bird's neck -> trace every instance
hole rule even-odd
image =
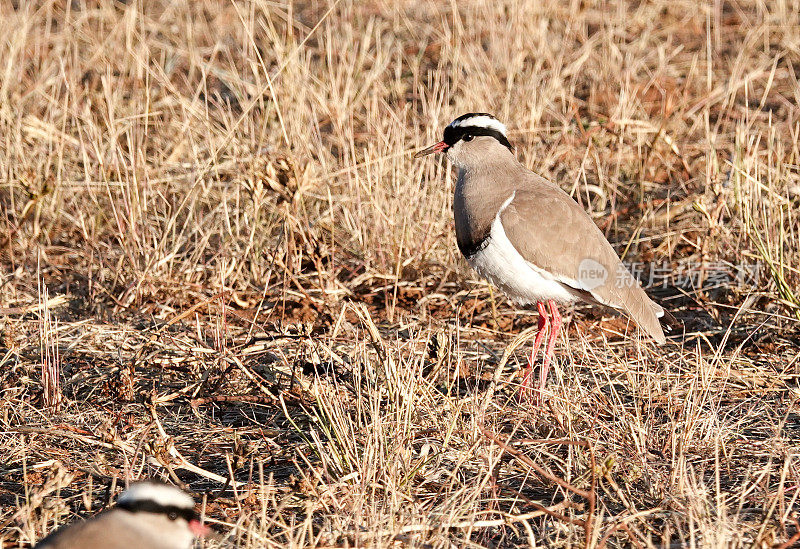
[[[478,247],[490,233],[491,227],[503,204],[514,194],[520,181],[525,179],[519,175],[518,165],[516,161],[512,164],[507,162],[502,165],[458,168],[454,197],[454,210],[456,234],[460,250],[468,257],[469,251]]]
[[[465,166],[456,166],[457,174],[456,191],[466,195],[481,196],[500,194],[505,197],[518,188],[518,186],[524,179],[525,169],[509,151],[509,156],[501,160],[486,161]]]

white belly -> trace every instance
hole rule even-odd
[[[487,244],[468,259],[468,263],[483,277],[503,291],[511,300],[520,305],[525,305],[552,299],[562,304],[574,302],[578,299],[558,282],[551,279],[543,272],[524,259],[507,238],[498,214],[493,223]]]

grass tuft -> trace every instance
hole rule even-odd
[[[796,0],[603,2],[213,1],[41,1],[0,3],[0,456],[0,545],[27,548],[58,526],[93,514],[113,500],[128,480],[157,476],[193,490],[216,534],[203,547],[397,546],[786,547],[798,541],[800,320],[800,5]],[[546,401],[541,407],[514,400],[536,314],[517,310],[467,268],[455,245],[451,210],[452,178],[445,163],[412,161],[412,152],[437,140],[446,122],[470,111],[489,111],[507,123],[519,160],[560,185],[585,207],[660,303],[684,324],[660,347],[641,337],[628,321],[584,308],[573,310],[561,336]]]

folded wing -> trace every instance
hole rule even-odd
[[[542,178],[534,184],[517,190],[514,198],[501,213],[500,218],[507,237],[525,260],[582,299],[611,307],[627,314],[646,332],[660,344],[666,341],[659,319],[664,313],[663,309],[648,297],[636,279],[622,263],[603,234],[586,212],[568,195],[558,187]]]

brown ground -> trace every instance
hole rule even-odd
[[[505,2],[261,1],[90,2],[3,2],[0,9],[0,534],[3,547],[27,547],[59,525],[97,512],[129,478],[163,477],[194,491],[217,534],[204,547],[389,546],[461,547],[566,546],[778,547],[797,541],[800,485],[800,217],[800,4],[796,1]],[[514,399],[536,315],[514,309],[469,271],[455,248],[450,207],[452,181],[444,163],[411,161],[413,150],[434,141],[448,120],[475,109],[493,112],[508,124],[521,161],[571,192],[592,214],[627,261],[635,263],[650,293],[684,324],[661,348],[606,311],[577,308],[559,340],[558,357],[543,406]]]

